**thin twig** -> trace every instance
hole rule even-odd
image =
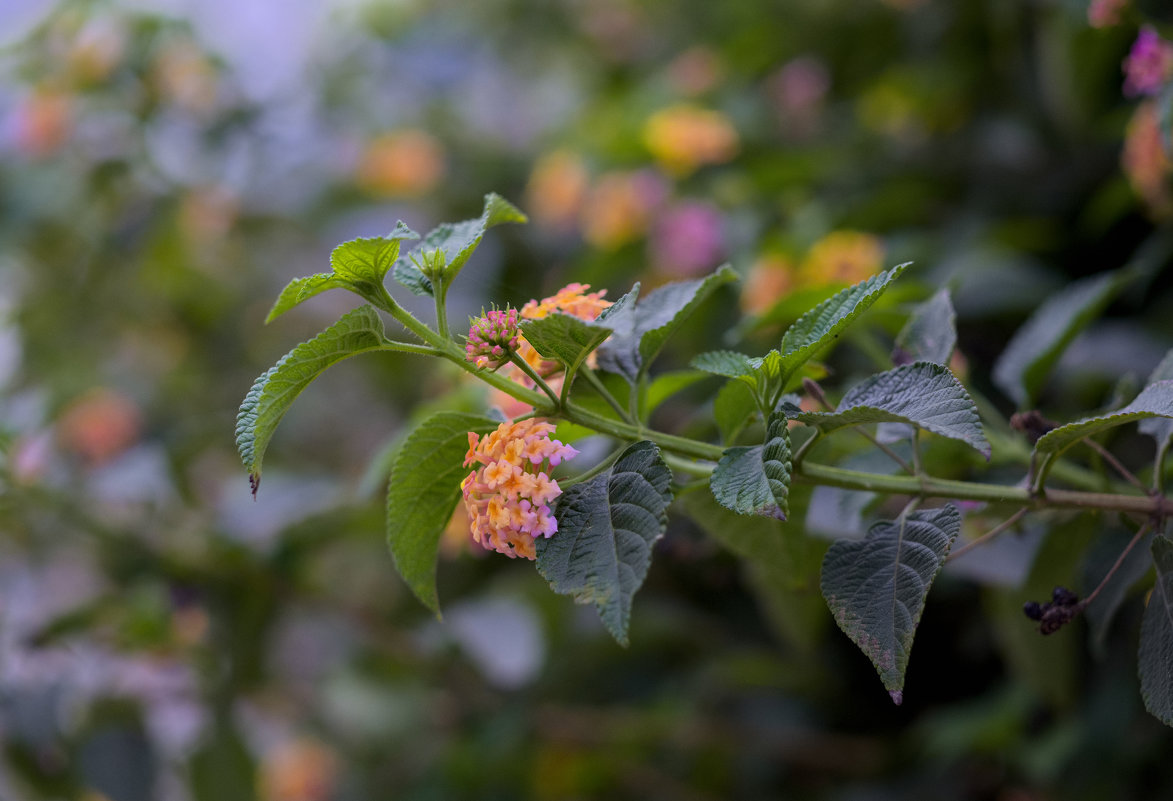
[[[1150,489],[1143,484],[1138,478],[1113,455],[1099,443],[1086,436],[1082,441],[1087,445],[1116,470],[1118,474],[1131,484],[1146,494],[1150,493]]]
[[[1079,603],[1080,612],[1086,608],[1098,595],[1118,570],[1127,556],[1132,550],[1152,529],[1153,522],[1150,517],[1138,530],[1132,539],[1122,552],[1112,567],[1093,591]]]
[[[584,364],[579,369],[578,374],[585,376],[592,387],[612,408],[618,415],[623,420],[634,425],[636,421],[629,417],[628,413],[609,390],[605,386],[594,371],[588,366]]]
[[[981,536],[971,541],[948,555],[946,562],[957,558],[974,548],[987,543],[1014,525],[1029,511],[1029,507],[1022,507],[1009,518]]]

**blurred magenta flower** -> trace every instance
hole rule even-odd
[[[665,211],[655,225],[650,243],[654,264],[659,271],[673,276],[689,276],[703,272],[715,266],[724,253],[724,239],[722,229],[722,217],[717,209],[706,203],[688,201],[674,205]]]
[[[1123,90],[1126,96],[1155,95],[1173,74],[1173,44],[1163,40],[1153,27],[1143,26],[1123,64],[1125,78]]]
[[[812,56],[800,56],[788,62],[780,68],[770,81],[769,90],[780,124],[785,131],[801,135],[810,135],[816,128],[831,81],[828,70],[822,61]]]

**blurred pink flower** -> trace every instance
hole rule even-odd
[[[1120,22],[1122,13],[1128,4],[1128,0],[1092,0],[1088,7],[1087,16],[1090,26],[1094,28],[1101,28],[1113,26]]]
[[[1145,101],[1138,106],[1127,127],[1121,160],[1123,169],[1133,190],[1142,198],[1151,213],[1163,217],[1173,211],[1173,198],[1170,193],[1169,178],[1173,165],[1165,148],[1160,127],[1159,113],[1153,101]]]
[[[509,352],[518,350],[520,340],[518,329],[518,313],[516,309],[492,310],[472,321],[466,344],[466,360],[474,363],[477,367],[495,370],[509,362]]]
[[[653,260],[658,270],[670,275],[689,276],[697,274],[716,266],[724,251],[724,240],[722,230],[722,217],[717,209],[706,203],[687,201],[668,208],[656,223],[650,243]]]
[[[1125,78],[1123,90],[1125,95],[1130,96],[1151,95],[1156,94],[1173,74],[1173,44],[1163,40],[1153,27],[1143,26],[1129,53],[1123,63]]]
[[[769,89],[780,123],[786,131],[802,135],[808,135],[814,132],[831,82],[829,72],[822,61],[812,56],[801,56],[786,63],[771,79]]]

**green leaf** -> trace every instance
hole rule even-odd
[[[756,373],[751,357],[741,353],[732,351],[708,351],[700,354],[692,359],[691,366],[706,373],[731,378],[747,378],[752,376]]]
[[[387,539],[397,570],[416,596],[432,611],[439,614],[439,602],[436,586],[436,570],[440,538],[460,497],[460,483],[471,471],[462,465],[469,446],[468,432],[485,433],[497,428],[499,422],[483,416],[445,410],[427,418],[412,431],[398,452],[393,463],[387,498]]]
[[[538,353],[545,358],[559,360],[571,374],[577,370],[582,361],[611,334],[611,329],[556,311],[540,319],[524,320],[520,323],[521,332]]]
[[[835,340],[850,323],[871,306],[908,265],[902,264],[839,292],[799,318],[784,334],[780,347],[785,375],[790,375],[817,352]]]
[[[1053,429],[1038,440],[1034,449],[1039,453],[1060,453],[1083,438],[1132,421],[1158,417],[1163,418],[1173,418],[1173,380],[1163,380],[1149,385],[1128,405],[1110,414],[1088,418]]]
[[[380,349],[385,343],[384,327],[378,314],[371,306],[363,306],[346,314],[336,323],[311,340],[297,346],[257,379],[243,401],[238,413],[236,427],[236,443],[243,462],[250,475],[254,493],[259,483],[263,456],[269,442],[282,418],[299,394],[326,369],[337,362],[358,354]]]
[[[621,309],[609,308],[607,316],[600,315],[599,321],[613,327],[614,333],[598,350],[599,367],[622,375],[634,384],[640,372],[652,362],[667,340],[702,301],[722,285],[737,280],[737,274],[726,265],[702,279],[673,283],[657,288],[637,303],[625,302]]]
[[[1140,432],[1154,438],[1158,447],[1167,447],[1171,436],[1173,436],[1173,420],[1165,418],[1142,419],[1137,427]],[[1173,349],[1171,349],[1154,370],[1148,380],[1148,386],[1160,381],[1173,379]]]
[[[899,365],[921,361],[947,365],[956,345],[955,314],[948,289],[942,289],[927,301],[917,306],[896,339],[893,361]]]
[[[1165,724],[1173,727],[1173,540],[1160,536],[1153,539],[1151,551],[1157,573],[1157,581],[1143,615],[1141,627],[1138,663],[1141,692],[1146,709]]]
[[[922,614],[928,591],[960,530],[960,513],[951,504],[937,509],[916,511],[895,521],[880,521],[872,525],[863,541],[839,541],[832,544],[823,561],[821,586],[824,597],[839,627],[871,660],[895,703],[901,703],[905,672],[916,629]]]
[[[649,414],[670,397],[707,378],[704,373],[691,370],[679,370],[666,372],[656,376],[648,386],[644,400],[643,414]]]
[[[724,442],[732,442],[737,432],[743,429],[751,415],[757,411],[758,405],[750,386],[740,381],[729,381],[721,388],[714,400],[713,410],[714,418]]]
[[[774,412],[769,418],[765,441],[762,445],[731,447],[724,452],[711,477],[710,487],[715,498],[724,507],[739,514],[749,514],[770,516],[785,520],[789,512],[788,502],[791,462],[791,453],[787,418],[782,412]]]
[[[418,239],[418,235],[400,220],[390,235],[383,237],[352,240],[336,247],[331,254],[331,273],[321,273],[291,281],[282,292],[266,318],[267,323],[311,297],[333,288],[344,288],[372,301],[386,274],[397,258],[402,240]]]
[[[989,458],[991,450],[983,432],[976,406],[964,388],[948,369],[938,364],[919,362],[875,375],[850,390],[843,398],[835,413],[803,412],[791,415],[797,420],[829,430],[852,425],[888,422],[912,424],[931,432],[964,442]]]
[[[399,258],[393,265],[394,279],[410,290],[413,294],[431,296],[433,292],[432,282],[412,262],[412,257],[422,260],[440,259],[445,278],[450,284],[477,248],[486,230],[502,223],[524,223],[529,220],[524,213],[495,193],[486,195],[482,214],[479,218],[453,223],[442,223],[425,235],[411,254]]]
[[[559,499],[555,512],[559,531],[551,538],[537,540],[537,568],[557,593],[573,595],[577,603],[594,603],[606,628],[619,643],[625,646],[633,596],[642,584],[650,564],[652,546],[665,532],[668,506],[672,500],[671,473],[653,442],[643,441],[628,447],[611,468],[586,482],[570,486]]]
[[[994,383],[1023,409],[1031,406],[1051,369],[1077,334],[1100,314],[1112,299],[1134,275],[1131,271],[1116,271],[1077,281],[1045,301],[1016,332],[995,364],[992,375]]]

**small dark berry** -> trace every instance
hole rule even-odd
[[[1041,621],[1043,617],[1044,611],[1041,605],[1038,602],[1032,601],[1024,603],[1023,610],[1024,613],[1030,620]]]
[[[1078,603],[1079,599],[1078,595],[1071,591],[1061,586],[1056,586],[1053,591],[1052,601],[1056,604],[1062,606],[1072,606]]]

